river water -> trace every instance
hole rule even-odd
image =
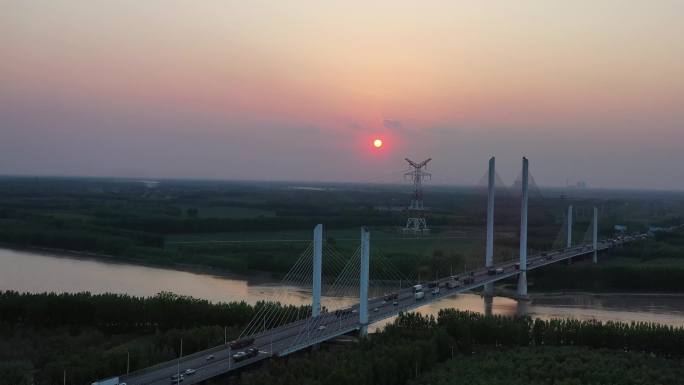
[[[282,287],[275,281],[257,277],[215,275],[204,272],[194,272],[93,259],[44,253],[0,249],[0,291],[9,290],[24,292],[58,292],[125,293],[137,296],[151,296],[164,291],[206,299],[214,302],[245,301],[252,304],[260,300],[277,300],[289,304],[310,304],[310,291],[296,287]],[[542,319],[563,318],[610,320],[627,322],[634,321],[656,322],[676,326],[684,326],[684,295],[664,295],[571,293],[573,294],[558,294],[533,295],[531,301],[520,302],[506,297],[496,297],[488,304],[479,294],[462,294],[423,306],[418,310],[424,314],[436,314],[443,307],[505,315],[525,314]],[[330,309],[353,303],[353,298],[326,297],[321,301]]]

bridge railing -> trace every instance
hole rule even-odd
[[[339,328],[331,328],[323,330],[317,330],[317,323],[314,323],[305,327],[315,326],[315,329],[304,329],[296,336],[293,344],[277,353],[279,355],[285,355],[343,334],[359,329],[360,325],[357,323],[343,326],[341,323]],[[145,374],[163,368],[175,365],[178,361],[178,358],[164,362],[158,363],[152,366],[134,371],[128,374],[119,377],[123,380]],[[186,355],[181,358],[181,362],[228,349],[228,344],[221,344],[208,349],[196,352]],[[376,317],[371,317],[375,322],[391,317],[402,311],[410,310],[419,307],[424,303],[413,303],[407,306],[402,306],[400,310],[393,310],[376,315]],[[613,243],[600,242],[597,249],[603,250],[626,243],[639,238],[630,237]],[[576,245],[571,248],[562,248],[545,252],[547,253],[562,252],[566,252],[572,249],[577,249],[581,246],[591,246],[591,244],[584,244],[582,245]],[[476,287],[482,286],[484,283],[480,282],[473,285],[464,286],[459,292],[470,290]],[[314,332],[313,336],[302,340],[302,331]],[[556,259],[535,267],[540,267],[549,263],[553,263],[570,257]],[[578,250],[578,255],[592,252],[593,248],[590,250]],[[513,272],[499,277],[499,279],[517,274]],[[357,313],[352,313],[351,317],[357,316]],[[533,257],[538,257],[542,254],[538,254]],[[343,319],[349,321],[349,317]]]

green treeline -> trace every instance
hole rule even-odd
[[[0,324],[37,327],[77,326],[82,325],[92,326],[105,330],[119,332],[179,328],[210,325],[241,325],[247,323],[261,304],[256,307],[240,302],[214,304],[205,300],[163,292],[153,297],[138,297],[121,294],[64,293],[60,294],[50,293],[36,294],[7,291],[0,293]]]
[[[434,369],[407,383],[414,385],[466,385],[477,384],[500,385],[547,385],[612,384],[629,385],[660,384],[667,385],[684,383],[684,361],[678,360],[648,357],[638,353],[630,353],[604,349],[595,350],[583,347],[519,347],[510,349],[486,350],[470,356],[462,356],[438,365]]]
[[[393,385],[404,384],[438,367],[441,363],[453,358],[450,362],[466,359],[478,361],[482,353],[499,351],[514,352],[533,348],[538,360],[547,360],[549,367],[552,359],[563,351],[549,348],[562,346],[578,354],[591,349],[601,349],[602,355],[623,355],[630,351],[629,359],[654,368],[675,368],[682,363],[681,358],[684,354],[684,329],[654,324],[560,320],[533,320],[528,317],[485,316],[481,314],[452,310],[441,310],[437,319],[413,314],[402,315],[382,332],[373,335],[356,346],[345,350],[316,351],[285,359],[268,361],[260,370],[242,373],[237,384],[264,385],[314,384]],[[596,374],[607,382],[571,382],[557,382],[562,384],[599,383],[630,383],[622,381],[629,372],[616,372],[612,367],[604,367]],[[512,354],[497,355],[503,368],[515,361]],[[568,361],[568,373],[576,372],[583,366]],[[660,366],[649,361],[651,356],[670,361]],[[216,385],[226,380],[215,380]],[[622,362],[619,356],[614,362]]]
[[[481,344],[500,346],[585,346],[595,348],[604,348],[651,353],[670,357],[677,356],[684,356],[684,329],[655,323],[634,323],[589,321],[569,319],[563,320],[543,320],[526,317],[487,316],[477,313],[463,312],[452,309],[440,310],[437,325],[446,328],[449,334],[464,351]]]
[[[271,218],[245,218],[241,219],[221,218],[170,218],[166,217],[116,218],[103,218],[94,222],[97,226],[119,228],[136,231],[145,231],[152,228],[156,233],[167,234],[174,234],[259,231],[306,230],[312,229],[317,223],[325,223],[328,228],[350,228],[364,226],[395,226],[399,218],[387,215],[379,215],[372,211],[339,213],[334,216],[322,216],[318,215],[306,216],[287,216]]]
[[[0,293],[0,385],[60,384],[65,368],[69,384],[89,384],[96,379],[125,373],[127,357],[130,353],[131,370],[135,370],[178,357],[179,341],[183,338],[183,353],[187,354],[222,344],[224,340],[224,327],[228,339],[236,338],[263,303],[254,306],[239,302],[213,304],[205,300],[165,293],[146,298],[115,294],[22,294],[10,291]],[[300,314],[309,314],[310,307],[302,307]],[[291,314],[299,313],[292,307]]]

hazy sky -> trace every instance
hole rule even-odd
[[[684,1],[559,1],[338,1],[248,1],[98,0],[64,1],[1,0],[0,5],[0,174],[83,175],[162,177],[391,181],[405,168],[403,157],[434,158],[431,170],[440,183],[476,183],[485,171],[489,155],[497,155],[500,176],[509,183],[516,177],[523,154],[530,158],[531,172],[540,185],[558,185],[583,179],[595,187],[684,188]],[[370,143],[379,136],[387,145],[375,151]]]

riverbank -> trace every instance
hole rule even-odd
[[[536,289],[531,284],[528,288],[528,298],[534,299],[569,296],[607,297],[645,297],[674,298],[684,298],[684,292],[670,292],[648,291],[593,291],[566,289],[544,290]],[[510,284],[500,284],[494,287],[494,296],[504,297],[514,299],[518,299],[516,284],[508,283]],[[474,293],[482,294],[482,290],[475,290]]]
[[[51,248],[32,246],[20,246],[4,243],[0,243],[0,250],[3,249],[21,252],[41,254],[52,257],[62,257],[85,260],[93,260],[106,263],[117,264],[132,265],[173,270],[198,274],[202,274],[231,279],[241,279],[263,284],[276,282],[282,275],[281,274],[265,271],[251,270],[246,273],[238,273],[222,268],[205,265],[174,262],[164,263],[156,263],[152,261],[130,257],[122,256],[116,256],[82,251]]]
[[[268,275],[254,277],[231,274],[218,274],[213,270],[195,270],[123,263],[115,260],[86,257],[75,258],[69,254],[54,255],[44,251],[40,253],[0,249],[0,290],[12,290],[35,293],[49,292],[66,293],[88,292],[95,293],[117,293],[141,296],[153,296],[162,291],[204,299],[214,302],[246,301],[251,304],[276,298],[285,304],[296,305],[311,304],[310,287],[281,287],[278,280],[270,280]],[[537,296],[535,292],[531,292],[531,301],[524,303],[515,300],[515,286],[497,286],[496,296],[490,304],[482,298],[479,292],[465,293],[427,304],[418,310],[423,314],[436,316],[441,308],[456,308],[469,311],[504,315],[529,314],[546,319],[556,317],[573,317],[579,319],[597,319],[607,321],[644,321],[651,320],[674,326],[684,326],[684,300],[674,295],[661,296],[653,293],[643,293],[643,297],[626,294],[621,300],[618,292],[610,297],[601,297],[604,293],[591,293],[590,297],[568,291],[554,291],[552,296]],[[331,309],[346,306],[354,302],[353,298],[324,296],[324,305]]]

